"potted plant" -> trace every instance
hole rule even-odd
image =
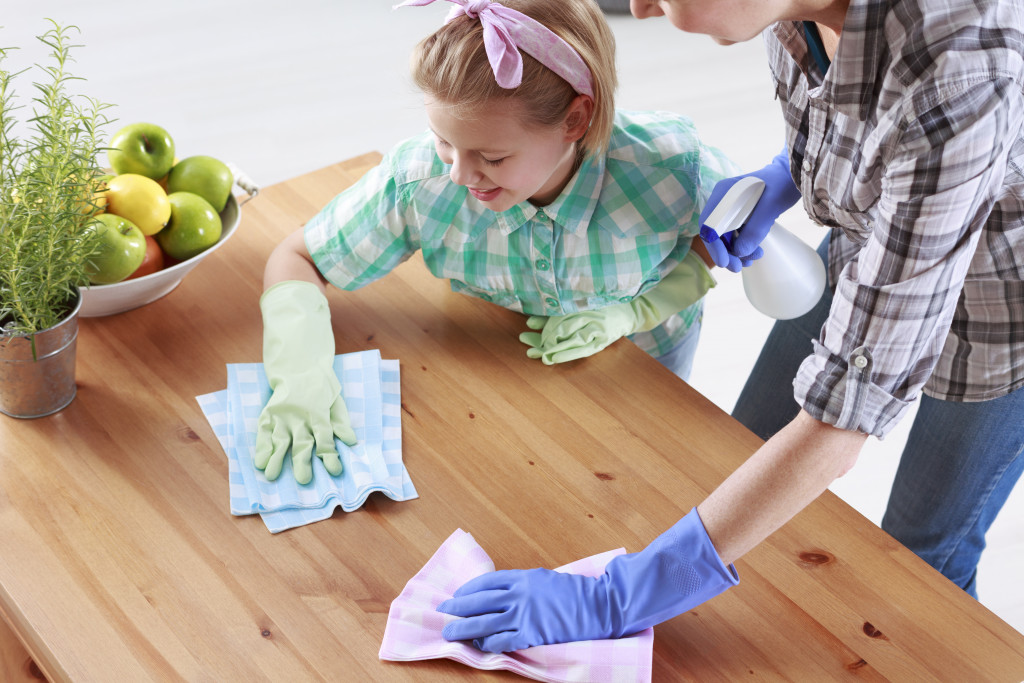
[[[0,48],[0,412],[19,417],[35,417],[53,413],[70,403],[75,394],[74,368],[80,288],[88,283],[86,266],[99,247],[97,234],[88,224],[100,207],[99,182],[104,172],[97,164],[101,128],[109,122],[103,113],[109,106],[68,91],[69,82],[79,80],[68,73],[70,58],[69,29],[51,20],[52,28],[38,39],[50,48],[50,62],[36,65],[45,76],[34,84],[35,96],[28,107],[15,105],[13,81],[29,70],[13,73],[5,69],[10,48]],[[25,121],[17,121],[15,112],[26,111]]]

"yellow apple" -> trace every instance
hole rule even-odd
[[[108,182],[114,176],[107,174],[101,174],[94,177],[91,181],[91,198],[83,201],[83,212],[93,216],[106,210],[107,200]]]
[[[136,225],[144,235],[153,235],[161,231],[170,219],[171,207],[167,194],[157,181],[142,175],[130,173],[123,173],[108,179],[106,195],[106,211],[127,219]]]
[[[87,182],[81,183],[77,174],[73,173],[68,176],[68,182],[76,187],[78,196],[74,204],[80,213],[90,217],[105,211],[106,199],[107,180],[112,176],[105,174],[90,174]],[[19,203],[18,188],[14,187],[10,193],[10,199],[12,203]]]
[[[96,176],[92,183],[93,189],[91,206],[92,214],[101,213],[105,211],[107,203],[108,180],[113,176],[107,175]]]

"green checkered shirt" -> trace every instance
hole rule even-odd
[[[739,173],[721,152],[700,142],[691,120],[672,113],[619,111],[606,154],[587,159],[553,203],[539,208],[526,201],[497,214],[449,179],[450,168],[436,156],[433,136],[428,132],[401,143],[357,183],[337,196],[305,226],[305,243],[317,267],[332,285],[352,291],[379,279],[420,249],[432,274],[450,281],[452,289],[528,315],[563,315],[628,301],[654,287],[688,253],[692,239],[699,232],[699,212],[718,179]],[[703,312],[700,301],[651,331],[631,335],[633,342],[657,357],[671,350]]]

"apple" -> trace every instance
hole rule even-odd
[[[126,278],[129,280],[134,279],[148,275],[163,269],[165,264],[165,261],[163,252],[153,236],[145,236],[146,247],[143,261],[135,271]]]
[[[158,184],[167,192],[169,193],[168,188],[168,184],[169,172],[158,180]],[[172,164],[171,168],[179,162],[178,157],[175,157]]]
[[[106,174],[96,174],[91,176],[82,188],[83,197],[77,203],[82,213],[88,216],[93,216],[97,214],[105,212],[107,200],[106,194],[107,190],[107,184],[112,175]]]
[[[116,174],[131,173],[142,175],[157,181],[168,173],[174,161],[174,143],[167,131],[160,126],[150,123],[141,122],[127,125],[120,129],[111,139],[108,154],[108,162]]]
[[[92,204],[92,214],[101,213],[106,211],[107,201],[107,193],[109,189],[109,181],[115,176],[108,174],[101,174],[94,177],[92,181],[93,193]]]
[[[156,240],[167,256],[179,260],[185,260],[194,256],[209,248],[220,239],[222,231],[222,223],[219,215],[205,198],[191,192],[179,191],[167,195],[171,206],[171,217],[166,227],[155,235]]]
[[[98,232],[100,236],[98,252],[91,257],[85,269],[91,284],[111,284],[125,279],[137,269],[144,259],[146,251],[145,237],[136,225],[125,218],[107,213],[102,213],[95,216],[88,225],[89,230]]]
[[[223,162],[210,156],[198,155],[185,158],[175,164],[171,169],[168,177],[167,188],[169,194],[180,191],[187,191],[199,195],[208,201],[218,213],[223,210],[229,197],[234,179],[229,167]]]
[[[131,173],[124,173],[108,179],[106,194],[106,212],[126,218],[138,226],[144,235],[152,235],[162,230],[170,218],[171,209],[167,194],[160,186],[158,182],[142,175]]]

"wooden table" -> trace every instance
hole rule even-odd
[[[228,510],[227,461],[194,397],[226,387],[226,363],[260,361],[262,325],[258,306],[262,269],[271,248],[381,158],[375,152],[269,188],[245,206],[239,233],[165,298],[133,312],[81,321],[78,351],[78,397],[55,416],[28,421],[0,418],[0,608],[15,633],[51,681],[243,681],[516,680],[511,673],[482,673],[447,660],[416,663],[380,662],[377,657],[390,602],[455,528],[468,530],[501,568],[552,567],[620,546],[636,552],[688,511],[760,445],[756,437],[627,341],[577,363],[549,367],[527,358],[516,336],[524,329],[522,316],[451,291],[415,257],[386,278],[355,293],[329,291],[338,353],[374,348],[401,362],[404,460],[421,497],[401,504],[375,494],[359,510],[272,536],[258,517],[232,517]],[[1024,638],[834,496],[828,493],[737,564],[742,584],[710,602],[655,629],[654,680],[874,680],[1021,681],[1024,677]]]

